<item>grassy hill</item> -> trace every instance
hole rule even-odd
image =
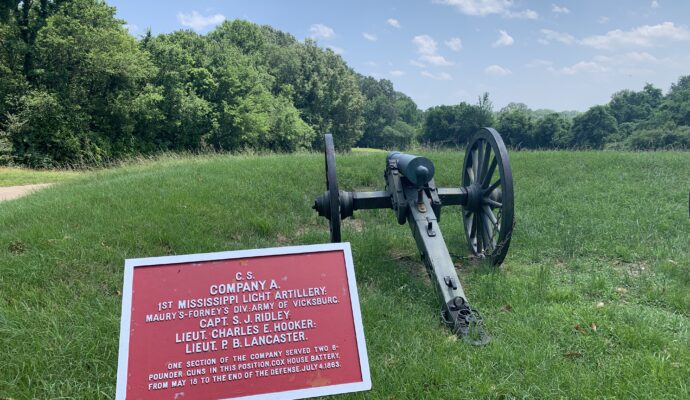
[[[516,226],[508,258],[500,271],[469,263],[458,209],[444,208],[441,227],[458,262],[460,276],[471,303],[483,312],[493,342],[485,347],[472,347],[457,339],[438,322],[439,307],[407,227],[397,225],[390,210],[360,211],[344,223],[344,239],[352,243],[374,390],[343,398],[392,399],[452,398],[684,398],[690,397],[690,223],[687,200],[690,184],[690,157],[689,153],[523,152],[511,154],[516,194]],[[107,170],[86,173],[22,199],[0,204],[0,398],[110,398],[114,396],[124,258],[206,252],[327,242],[327,223],[310,209],[313,199],[324,190],[323,156],[319,154],[168,158]],[[361,152],[338,156],[338,177],[343,190],[383,189],[384,154]],[[439,187],[458,185],[462,153],[439,152],[425,154],[435,162]]]

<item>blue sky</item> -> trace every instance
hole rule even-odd
[[[204,34],[225,19],[244,19],[259,24],[266,24],[290,33],[301,41],[309,37],[339,53],[352,68],[362,74],[391,80],[397,89],[409,95],[422,109],[441,104],[456,104],[463,101],[474,103],[483,92],[489,92],[496,110],[511,102],[523,102],[533,109],[542,108],[583,111],[594,105],[608,102],[612,93],[622,89],[639,90],[648,82],[666,91],[681,75],[690,75],[690,0],[591,0],[571,1],[503,0],[333,1],[239,0],[156,1],[107,0],[117,8],[119,17],[127,21],[131,33],[140,35],[149,27],[156,34],[187,28]]]

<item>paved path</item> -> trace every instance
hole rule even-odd
[[[53,185],[49,183],[50,184],[40,184],[28,185],[5,187],[0,187],[0,201],[10,200],[21,197],[28,194],[33,191],[41,189]]]

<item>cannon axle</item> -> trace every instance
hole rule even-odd
[[[345,219],[352,216],[354,211],[372,209],[392,209],[392,203],[389,193],[385,191],[355,192],[339,191],[340,218]],[[467,206],[468,202],[468,188],[437,188],[438,195],[442,206],[447,206],[456,205]],[[312,209],[316,210],[320,216],[330,219],[330,214],[329,201],[330,193],[327,191],[316,199]]]

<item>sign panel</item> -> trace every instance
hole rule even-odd
[[[294,399],[371,389],[371,384],[353,265],[349,242],[319,245],[126,260],[123,297],[116,399]]]

